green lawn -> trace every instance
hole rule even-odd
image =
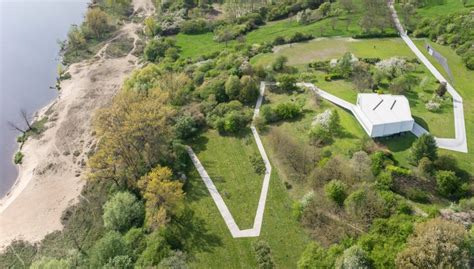
[[[194,213],[202,227],[202,231],[198,236],[201,243],[193,244],[191,268],[256,268],[255,255],[252,244],[258,240],[264,240],[270,245],[277,268],[295,268],[297,261],[309,239],[297,221],[293,218],[291,213],[292,201],[275,171],[272,173],[260,238],[253,238],[233,239],[209,193],[197,172],[193,169],[189,176],[189,180],[186,188],[187,196],[187,203]],[[193,146],[202,162],[216,185],[241,229],[250,228],[256,213],[258,198],[262,186],[263,176],[256,176],[248,161],[248,155],[256,151],[255,145],[252,139],[219,136],[215,131],[209,131],[199,143]],[[223,193],[227,193],[227,197]]]
[[[282,55],[288,57],[288,64],[296,66],[301,70],[307,69],[307,64],[314,61],[327,60],[339,58],[346,52],[351,52],[358,58],[375,57],[385,59],[396,56],[415,58],[415,56],[405,43],[399,38],[354,40],[349,38],[327,38],[313,40],[309,42],[296,44],[290,46],[284,46],[277,49],[275,53],[270,53],[257,56],[252,59],[253,64],[269,65],[277,56]],[[436,113],[428,111],[425,106],[425,101],[431,97],[432,92],[424,92],[417,87],[412,91],[406,94],[411,106],[412,113],[416,121],[435,135],[441,137],[454,137],[454,123],[452,105],[450,102],[442,107],[441,111]],[[349,81],[339,80],[328,82],[324,80],[325,73],[320,72],[316,72],[317,85],[323,89],[339,97],[351,102],[356,103],[357,93],[353,84]],[[424,66],[420,65],[417,74],[420,80],[426,77],[431,78],[430,85],[434,92],[437,87],[434,78]]]
[[[296,142],[301,145],[305,145],[309,147],[310,143],[308,133],[311,128],[311,123],[316,115],[323,112],[328,109],[333,109],[337,110],[340,116],[343,129],[343,135],[335,140],[333,143],[323,148],[330,151],[335,155],[339,154],[346,155],[355,149],[360,145],[361,139],[367,136],[362,128],[351,113],[329,102],[324,100],[317,107],[312,100],[308,90],[303,93],[298,93],[290,95],[286,94],[277,94],[269,92],[265,93],[265,105],[273,105],[284,102],[289,102],[292,100],[304,101],[304,115],[300,119],[293,121],[284,121],[276,124],[272,124],[270,128],[276,128],[287,134]],[[276,168],[283,180],[291,183],[293,187],[290,192],[294,199],[300,199],[304,194],[308,192],[309,188],[305,183],[300,181],[296,182],[286,170],[286,168],[275,158],[273,153],[276,149],[277,145],[273,145],[269,137],[269,132],[263,132],[261,135],[272,162],[278,163]]]
[[[222,43],[214,41],[213,38],[214,37],[213,33],[198,34],[194,35],[189,35],[180,33],[176,37],[177,46],[181,49],[180,53],[181,57],[186,58],[190,57],[191,58],[195,58],[199,56],[210,54],[215,52],[223,50],[225,47],[225,43]]]
[[[461,153],[457,153],[450,151],[442,150],[443,153],[447,153],[456,156],[463,168],[469,171],[474,171],[474,165],[472,161],[474,158],[474,108],[473,104],[474,102],[474,87],[471,79],[474,78],[474,71],[467,69],[462,61],[461,57],[456,54],[454,50],[447,46],[443,46],[432,42],[429,43],[445,57],[448,59],[448,63],[454,78],[453,86],[454,86],[463,99],[464,107],[464,112],[466,127],[469,154]],[[418,47],[439,71],[446,77],[447,77],[444,70],[434,58],[428,55],[424,48],[425,40],[416,40],[415,42]],[[440,125],[445,125],[441,123]]]

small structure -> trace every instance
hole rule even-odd
[[[412,118],[409,103],[406,97],[401,95],[379,94],[372,93],[368,94],[358,94],[357,100],[357,104],[354,109],[355,115],[369,136],[374,137],[382,137],[404,132],[408,132],[413,129],[414,119]]]

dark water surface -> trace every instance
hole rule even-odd
[[[59,48],[57,40],[65,40],[70,24],[81,24],[89,0],[0,0],[0,197],[6,194],[17,178],[17,169],[12,163],[13,155],[17,147],[15,140],[18,133],[8,128],[7,121],[21,124],[20,110],[24,108],[31,116],[36,111],[50,102],[56,95],[56,91],[48,88],[55,84]]]

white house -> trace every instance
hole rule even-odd
[[[408,132],[413,129],[414,119],[412,118],[409,103],[406,97],[401,95],[379,94],[372,93],[368,94],[358,94],[357,100],[357,104],[354,108],[354,114],[370,137],[378,137],[387,136],[403,132]]]

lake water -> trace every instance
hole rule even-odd
[[[56,91],[48,88],[55,85],[59,46],[57,41],[65,39],[71,24],[81,24],[89,0],[0,0],[0,197],[6,194],[17,178],[17,169],[12,163],[13,155],[17,148],[16,139],[18,133],[12,130],[7,123],[9,121],[21,124],[20,110],[23,109],[31,115],[36,111],[50,102],[56,95]]]

